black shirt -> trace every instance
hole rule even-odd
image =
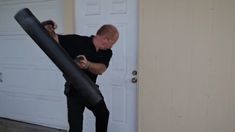
[[[74,35],[59,35],[59,42],[60,44],[71,57],[73,60],[79,55],[84,55],[87,59],[88,61],[96,63],[101,63],[105,65],[107,67],[109,66],[109,62],[112,56],[112,51],[111,49],[105,50],[100,50],[97,52],[95,47],[93,43],[93,36],[87,37],[88,36],[83,36],[72,34]],[[96,82],[97,76],[97,75],[92,73],[87,70],[83,70],[91,79],[92,81]]]

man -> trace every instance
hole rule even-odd
[[[55,33],[56,25],[54,22],[49,20],[41,23],[47,30],[50,35],[57,41],[57,43],[61,45],[75,61],[80,69],[81,69],[89,76],[91,80],[95,83],[98,75],[100,75],[105,72],[109,65],[110,60],[112,56],[112,52],[111,48],[119,38],[119,34],[117,28],[111,24],[104,25],[98,30],[95,36],[82,36],[73,34],[71,35],[59,35]],[[82,132],[83,114],[85,107],[92,111],[96,118],[96,132],[107,132],[108,121],[109,117],[109,112],[106,106],[104,99],[102,99],[96,106],[91,106],[87,105],[86,100],[80,96],[68,79],[65,84],[65,94],[67,97],[68,117],[69,127],[69,132]],[[66,74],[65,77],[66,79]]]

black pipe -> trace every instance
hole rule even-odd
[[[43,27],[39,21],[32,13],[28,8],[25,8],[21,10],[15,15],[16,22],[17,21],[26,32],[36,43],[45,53],[55,64],[66,76],[72,83],[74,87],[77,91],[87,102],[90,107],[95,106],[101,99],[102,101],[102,97],[99,90],[93,81],[91,81],[89,77],[80,69],[78,67],[74,62],[72,59],[64,49],[48,34],[47,30]]]

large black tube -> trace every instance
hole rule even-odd
[[[87,102],[90,107],[95,106],[101,99],[102,101],[102,97],[99,90],[92,80],[85,74],[78,67],[73,61],[72,59],[64,49],[56,43],[56,41],[51,37],[50,36],[46,30],[32,13],[29,9],[25,8],[21,10],[15,15],[16,22],[17,21],[26,32],[36,43],[45,53],[55,64],[66,76],[72,83],[74,87],[78,92]]]

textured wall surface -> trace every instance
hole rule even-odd
[[[140,90],[139,97],[139,131],[142,132],[235,132],[235,126],[235,70],[235,0],[148,0],[140,0],[140,33],[139,64],[139,86]]]

